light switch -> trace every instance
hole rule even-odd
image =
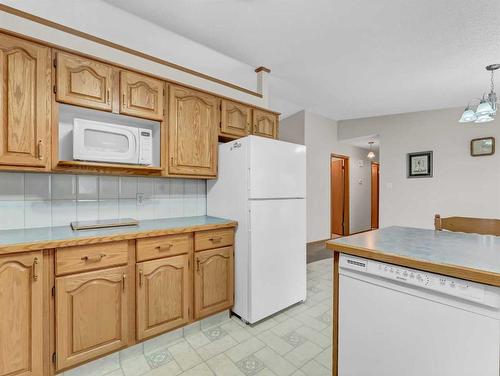
[[[393,187],[393,183],[392,182],[388,182],[387,184],[386,182],[386,188],[388,189],[392,189]]]
[[[359,167],[363,167],[364,165],[364,160],[358,160],[358,165]],[[360,184],[362,184],[361,182]]]

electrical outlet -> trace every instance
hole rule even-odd
[[[144,193],[137,193],[136,196],[136,201],[137,205],[143,205],[144,201]]]

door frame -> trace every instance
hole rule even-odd
[[[333,158],[342,159],[344,160],[344,199],[343,222],[343,236],[346,236],[350,234],[350,186],[349,182],[350,174],[350,157],[345,155],[331,153],[329,166],[330,172],[330,236],[333,234],[333,199],[332,201],[333,193],[333,176],[331,164]]]
[[[370,194],[371,202],[371,211],[370,215],[371,223],[371,229],[378,229],[380,225],[380,170],[380,162],[373,162],[372,160],[370,167],[370,172],[371,190]],[[378,166],[377,171],[378,176],[377,177],[377,186],[378,184],[377,191],[376,203],[377,211],[377,219],[376,223],[377,225],[375,228],[373,225],[373,208],[374,204],[373,199],[373,194],[372,173],[374,164]]]

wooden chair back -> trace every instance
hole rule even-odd
[[[442,230],[446,230],[455,232],[474,233],[479,234],[500,236],[500,219],[469,218],[467,217],[452,217],[442,218],[439,214],[435,214],[435,230],[441,231]]]

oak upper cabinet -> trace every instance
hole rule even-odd
[[[29,375],[38,376],[43,374],[42,363],[43,346],[42,339],[43,310],[42,277],[42,252],[36,252],[10,256],[0,256],[0,307],[0,376],[25,376]]]
[[[250,134],[252,117],[251,116],[251,108],[248,106],[227,100],[223,99],[221,102],[221,111],[220,134],[224,136],[235,137],[244,137]]]
[[[199,319],[229,308],[233,306],[234,302],[234,261],[233,247],[227,247],[210,250],[200,251],[195,253],[194,293],[194,306],[195,319]]]
[[[50,151],[49,137],[50,127],[50,93],[51,77],[50,50],[44,46],[6,35],[0,33],[0,165],[42,168],[48,167]]]
[[[171,85],[169,99],[169,117],[168,134],[169,138],[168,151],[168,173],[173,174],[200,176],[216,176],[217,172],[218,112],[218,99],[214,96],[183,87]]]
[[[186,254],[137,264],[136,286],[137,302],[137,338],[141,340],[170,330],[188,323],[190,319],[189,314],[192,299],[190,279],[190,270],[189,266],[191,255]]]
[[[139,74],[129,71],[122,70],[120,73],[120,90],[121,94],[120,111],[123,114],[161,121],[164,116],[164,90],[165,84],[163,81]]]
[[[258,109],[253,109],[253,121],[252,134],[265,137],[272,138],[278,138],[278,115],[273,113]]]
[[[117,73],[117,69],[109,65],[92,60],[62,52],[57,52],[56,63],[56,97],[57,101],[74,105],[109,111],[113,109],[113,101],[115,93],[115,76]]]
[[[117,350],[128,345],[128,283],[127,272],[128,268],[124,266],[56,278],[56,335],[57,369],[60,370]]]

